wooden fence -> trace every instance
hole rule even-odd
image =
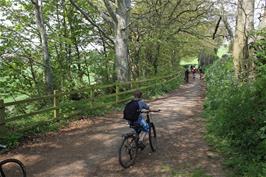
[[[28,117],[36,115],[53,111],[53,119],[60,119],[60,109],[62,109],[62,105],[60,105],[60,98],[71,95],[71,94],[86,93],[89,95],[87,99],[90,104],[90,108],[94,109],[107,106],[111,106],[125,102],[132,98],[132,96],[123,97],[139,89],[143,91],[150,88],[155,87],[159,85],[166,84],[176,79],[181,76],[176,73],[170,75],[152,78],[143,80],[126,82],[121,83],[117,82],[111,84],[103,85],[92,85],[87,88],[81,89],[76,91],[66,92],[61,92],[54,90],[53,94],[39,97],[34,97],[12,102],[4,102],[4,100],[0,99],[0,128],[5,126],[7,123],[19,120]],[[30,104],[34,102],[42,101],[44,100],[52,100],[53,104],[49,107],[35,111],[18,115],[12,115],[14,116],[7,115],[6,111],[8,107],[20,105],[25,103]],[[107,99],[109,98],[113,98],[115,100],[107,103],[99,104],[94,104],[95,99]],[[105,89],[113,90],[113,93],[103,94],[97,94]]]

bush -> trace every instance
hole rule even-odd
[[[205,101],[205,115],[207,115],[208,121],[208,134],[207,136],[211,142],[229,157],[226,161],[226,164],[233,168],[236,176],[266,176],[266,105],[266,94],[265,90],[266,86],[266,67],[262,65],[259,69],[259,73],[256,80],[248,83],[240,83],[234,79],[233,65],[231,60],[218,60],[215,64],[210,67],[207,72],[207,97]]]

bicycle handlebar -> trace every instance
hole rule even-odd
[[[145,113],[156,112],[160,112],[162,110],[159,109],[157,110],[141,110],[141,113]]]

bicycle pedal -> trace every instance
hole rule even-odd
[[[139,142],[138,144],[138,148],[142,150],[144,150],[146,146],[145,145],[143,142]]]

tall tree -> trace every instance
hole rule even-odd
[[[109,0],[103,0],[107,13],[103,13],[103,18],[112,26],[114,34],[114,39],[116,59],[115,63],[116,74],[117,80],[121,81],[125,81],[129,80],[129,66],[128,43],[128,33],[129,19],[129,15],[131,4],[131,0],[118,0],[114,2]],[[97,23],[95,20],[90,17],[88,13],[79,6],[74,0],[70,0],[70,1],[75,7],[92,25],[96,27],[100,34],[103,34],[104,37],[110,40],[111,40],[105,32]],[[90,1],[88,1],[89,5],[98,10],[98,7],[95,5]]]
[[[46,83],[47,91],[48,93],[52,93],[53,89],[53,78],[51,64],[50,60],[50,56],[48,48],[48,39],[44,23],[42,7],[42,0],[31,0],[34,6],[36,19],[36,24],[37,24],[40,35],[41,44],[42,48],[43,56],[45,82]]]
[[[249,35],[252,30],[254,30],[254,11],[255,1],[253,0],[238,0],[236,26],[235,36],[233,44],[233,58],[235,70],[236,77],[240,79],[241,78],[246,78],[248,77],[250,72],[251,72],[252,66],[253,61],[251,59],[249,53],[249,39],[250,39]]]
[[[117,0],[115,6],[115,10],[111,8],[110,2],[108,0],[104,0],[104,2],[109,14],[111,17],[114,25],[113,27],[115,34],[115,43],[116,63],[116,67],[117,79],[120,81],[125,81],[129,80],[129,70],[128,39],[128,34],[129,16],[129,12],[131,4],[131,0]]]

